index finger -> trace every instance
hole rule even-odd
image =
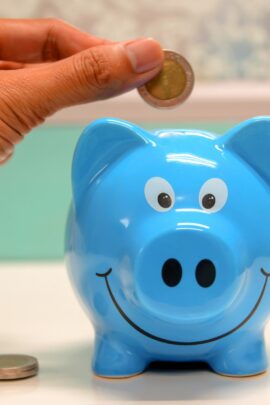
[[[101,45],[111,42],[106,40],[97,38],[86,33],[60,20],[52,19],[0,19],[0,60],[5,60],[19,62],[25,62],[32,63],[50,61],[54,61],[65,58],[90,47]]]

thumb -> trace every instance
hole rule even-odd
[[[163,52],[158,42],[152,39],[140,39],[135,41],[97,46],[83,51],[63,60],[36,68],[24,69],[13,71],[16,78],[16,93],[20,99],[16,106],[27,111],[27,119],[30,129],[61,108],[73,105],[107,98],[117,95],[134,88],[138,87],[149,80],[157,74],[163,64]],[[21,111],[16,111],[17,115],[21,115]],[[30,118],[32,113],[32,121]]]
[[[50,92],[57,104],[56,108],[60,108],[70,105],[98,100],[108,98],[117,95],[134,88],[138,87],[149,80],[156,75],[162,66],[163,58],[163,52],[158,42],[152,39],[141,39],[135,41],[95,47],[82,52],[58,63],[57,66],[51,66],[51,71],[50,75],[54,79],[50,88]]]

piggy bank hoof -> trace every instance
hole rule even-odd
[[[102,379],[111,380],[116,380],[127,379],[131,378],[136,377],[142,374],[145,371],[142,371],[137,373],[125,375],[114,375],[99,374],[95,372],[94,371],[95,376]]]
[[[214,372],[223,376],[234,377],[246,377],[255,376],[264,373],[267,369],[267,358],[263,338],[254,342],[250,342],[250,338],[242,336],[244,337],[237,342],[234,342],[233,346],[229,346],[226,351],[220,353],[213,358],[209,363],[210,366]]]
[[[93,361],[92,365],[93,371],[99,377],[116,379],[132,377],[142,373],[148,365],[142,356],[132,347],[126,344],[121,340],[116,340],[112,337],[104,336],[96,339]]]
[[[234,378],[241,378],[254,377],[264,375],[267,371],[268,370],[265,370],[261,371],[249,374],[230,374],[220,373],[216,373],[223,377]]]

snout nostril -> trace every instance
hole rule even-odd
[[[214,283],[216,276],[216,270],[215,266],[211,260],[205,259],[199,262],[196,268],[196,279],[198,283],[200,286],[205,288],[209,287]]]
[[[162,270],[162,278],[165,284],[170,287],[174,287],[180,283],[182,276],[182,267],[178,260],[171,258],[166,261],[163,265]]]

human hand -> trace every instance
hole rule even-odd
[[[28,132],[58,110],[68,106],[109,98],[140,86],[156,75],[161,68],[163,60],[163,53],[158,42],[143,38],[131,41],[114,42],[94,37],[58,20],[50,19],[24,20],[10,19],[0,19],[0,164],[5,163],[12,155],[15,145],[21,141]]]

